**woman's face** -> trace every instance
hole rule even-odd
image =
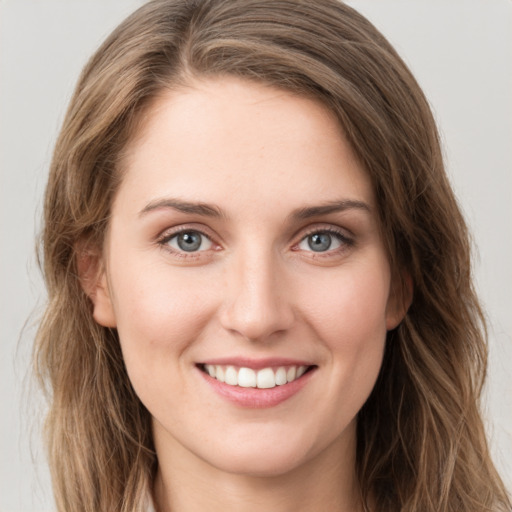
[[[402,316],[391,294],[390,268],[379,232],[375,201],[369,179],[353,154],[336,121],[323,106],[311,100],[255,83],[226,78],[196,83],[188,89],[166,93],[150,108],[138,137],[130,145],[123,170],[125,174],[114,203],[103,261],[105,270],[92,296],[95,318],[100,324],[117,328],[128,373],[136,393],[152,415],[156,450],[171,452],[178,461],[194,460],[225,471],[259,475],[279,475],[329,455],[354,457],[356,415],[368,397],[380,369],[387,330],[396,326]]]

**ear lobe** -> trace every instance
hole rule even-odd
[[[394,329],[401,323],[407,312],[412,302],[413,296],[413,282],[411,277],[408,273],[404,273],[401,278],[398,278],[392,283],[386,309],[386,329],[389,331]]]
[[[112,328],[117,326],[109,288],[102,257],[99,251],[91,249],[83,245],[77,249],[77,267],[80,285],[93,304],[93,317],[96,322],[102,326]]]

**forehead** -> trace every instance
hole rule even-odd
[[[123,168],[124,176],[120,192],[132,195],[134,200],[149,200],[165,195],[206,202],[233,202],[239,197],[242,204],[248,200],[262,202],[293,197],[296,203],[337,200],[344,195],[358,196],[368,202],[373,202],[370,180],[351,149],[335,116],[320,102],[272,87],[234,78],[219,78],[214,80],[200,81],[185,89],[163,92],[146,111],[138,132],[126,150]]]

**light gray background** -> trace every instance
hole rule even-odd
[[[31,391],[26,378],[35,321],[45,298],[34,255],[34,238],[41,213],[42,196],[53,144],[75,81],[88,56],[123,17],[141,4],[142,0],[0,0],[0,405],[0,512],[32,512],[53,510],[48,473],[39,439],[38,421],[42,415],[40,402]],[[362,11],[383,31],[407,61],[430,99],[443,135],[449,173],[472,228],[478,249],[475,266],[478,287],[490,321],[491,355],[486,407],[486,418],[496,461],[508,486],[512,487],[512,240],[512,2],[508,0],[351,0],[350,4]]]

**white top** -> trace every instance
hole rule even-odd
[[[156,512],[153,500],[150,493],[148,493],[146,500],[146,504],[144,508],[144,511],[147,512]]]

